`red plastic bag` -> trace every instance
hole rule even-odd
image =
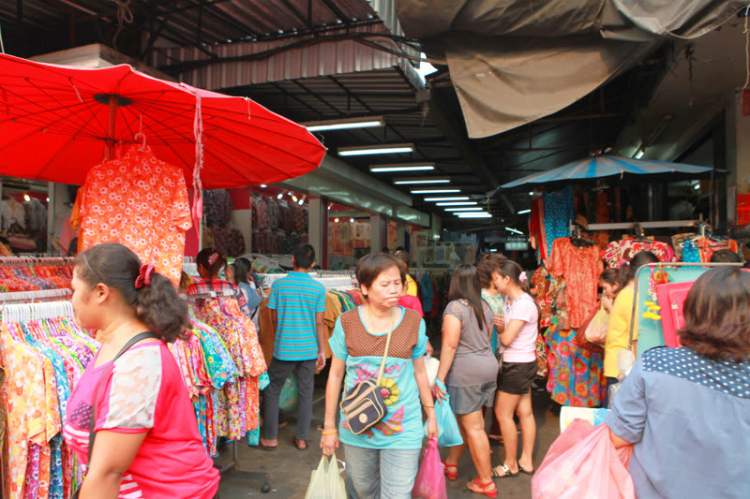
[[[595,427],[586,421],[576,418],[555,441],[550,448],[543,462],[532,479],[532,499],[635,499],[634,486],[627,467],[632,451],[632,445],[616,450],[610,439],[608,428],[604,423]]]
[[[444,471],[444,466],[441,461],[438,449],[438,440],[435,438],[431,438],[418,473],[412,493],[412,499],[447,499],[447,492]]]

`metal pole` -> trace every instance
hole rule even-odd
[[[107,136],[105,139],[105,160],[109,160],[114,159],[114,154],[115,136],[118,101],[118,96],[110,95],[109,98],[109,116],[108,121]]]

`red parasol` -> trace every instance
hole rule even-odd
[[[0,54],[0,174],[70,184],[83,184],[90,168],[125,151],[129,145],[145,140],[157,157],[184,170],[188,185],[207,188],[227,188],[282,181],[300,176],[318,167],[325,154],[325,147],[303,127],[268,110],[248,98],[229,96],[151,77],[126,65],[100,69],[92,69],[44,64]],[[199,179],[193,182],[194,172],[199,173]]]

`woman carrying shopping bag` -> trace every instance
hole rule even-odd
[[[443,315],[443,339],[440,363],[437,379],[446,384],[451,407],[459,422],[464,444],[452,447],[445,462],[447,478],[456,480],[458,461],[468,445],[479,477],[466,484],[470,491],[492,498],[497,497],[497,490],[492,479],[489,440],[486,432],[482,408],[492,406],[495,392],[498,367],[497,360],[490,346],[490,337],[494,315],[490,307],[481,297],[481,290],[476,268],[470,264],[458,265],[452,276],[449,292],[449,302]],[[435,393],[439,403],[445,399],[445,392],[436,384]]]
[[[397,306],[406,279],[399,260],[389,254],[376,253],[365,256],[358,263],[355,273],[368,303],[342,314],[337,321],[329,344],[333,354],[326,392],[326,409],[321,447],[326,457],[334,454],[341,441],[344,445],[347,471],[360,499],[406,499],[410,497],[415,481],[423,436],[422,423],[422,408],[428,416],[428,437],[438,437],[433,401],[423,359],[427,343],[424,322],[417,312]],[[336,415],[344,374],[346,378],[339,428],[336,427]]]

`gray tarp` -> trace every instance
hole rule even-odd
[[[400,22],[406,34],[443,47],[447,59],[452,81],[460,101],[470,137],[479,138],[497,134],[561,110],[592,91],[609,79],[628,69],[667,37],[694,38],[714,29],[748,4],[748,0],[424,0],[395,0]]]

